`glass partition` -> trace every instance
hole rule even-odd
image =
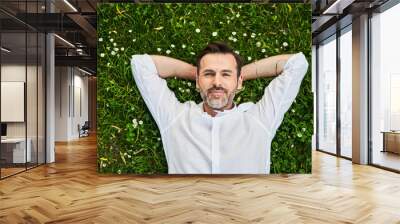
[[[26,32],[14,32],[4,33],[1,34],[1,84],[1,104],[0,108],[1,112],[2,136],[1,143],[1,175],[4,177],[26,170],[26,162],[30,162],[31,152],[26,150],[27,145],[26,138],[26,101],[26,81],[27,69],[26,62],[27,58],[26,45]]]
[[[44,1],[0,1],[0,7],[7,10],[12,9],[17,10],[12,14],[0,10],[0,39],[1,55],[0,59],[1,103],[0,107],[1,115],[1,131],[2,135],[0,147],[0,177],[1,179],[39,165],[45,163],[45,61],[46,57],[45,46],[46,42],[44,34],[32,27],[20,21],[16,17],[26,15],[23,13],[38,13],[43,12]]]

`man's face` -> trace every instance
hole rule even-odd
[[[222,110],[227,109],[231,106],[237,89],[242,87],[242,76],[240,76],[238,80],[237,73],[237,66],[235,58],[232,54],[213,53],[211,54],[207,54],[201,59],[199,72],[197,76],[196,85],[200,90],[200,93],[203,100],[210,107],[216,110]]]

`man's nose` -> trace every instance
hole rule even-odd
[[[222,79],[221,81],[221,75],[220,74],[216,74],[214,77],[213,82],[214,86],[218,87],[222,87],[221,86],[222,82],[221,84]]]

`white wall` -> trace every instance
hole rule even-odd
[[[69,117],[68,110],[69,107],[68,102],[69,98],[68,93],[68,87],[70,82],[70,78],[68,75],[68,67],[56,67],[55,70],[55,141],[64,141],[68,140],[68,115]]]
[[[67,141],[79,138],[78,128],[78,124],[83,125],[88,119],[88,80],[87,76],[83,76],[84,74],[77,69],[72,67],[56,67],[56,75],[55,108],[55,122],[56,124],[55,141]]]
[[[31,88],[27,88],[27,103],[28,137],[31,137],[28,135],[34,131],[29,130],[34,130],[36,136],[36,122],[37,118],[36,111],[37,104],[36,93],[36,82],[31,75],[36,76],[36,66],[28,66],[17,64],[3,64],[1,67],[1,81],[3,82],[12,81],[25,82],[26,71],[28,74],[28,83]],[[25,122],[7,122],[7,137],[25,137]],[[1,108],[1,110],[6,110],[9,108]]]

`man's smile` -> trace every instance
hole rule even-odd
[[[225,89],[221,88],[213,88],[208,90],[208,94],[209,94],[214,97],[218,98],[225,95],[228,92]]]
[[[220,97],[224,95],[225,93],[225,91],[221,90],[212,90],[214,91],[210,91],[210,94],[215,97]]]

